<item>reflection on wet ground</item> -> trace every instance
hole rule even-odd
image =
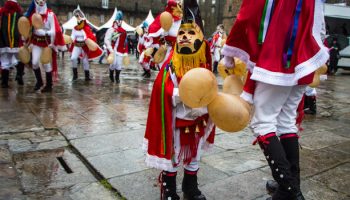
[[[133,58],[129,67],[123,70],[120,84],[110,83],[108,76],[108,66],[91,63],[92,82],[85,82],[83,75],[83,70],[79,68],[79,81],[72,82],[70,63],[67,56],[65,60],[59,59],[60,80],[56,83],[52,94],[39,94],[32,91],[35,80],[31,71],[26,69],[24,79],[26,84],[22,87],[17,86],[13,79],[14,71],[11,76],[10,89],[0,89],[0,199],[119,199],[120,195],[127,199],[159,199],[159,191],[156,185],[159,171],[147,168],[143,163],[144,155],[141,149],[153,81],[156,73],[149,80],[141,77],[142,71]],[[301,143],[303,147],[301,151],[302,187],[307,199],[349,199],[350,139],[350,95],[349,91],[350,79],[350,71],[339,70],[338,75],[332,76],[318,88],[317,116],[306,116],[303,126],[305,130],[301,134]],[[266,198],[264,186],[266,180],[271,178],[267,165],[259,149],[251,144],[253,137],[248,128],[236,134],[229,134],[218,130],[213,151],[204,155],[201,164],[199,186],[208,199],[238,199],[261,200]],[[181,183],[183,172],[179,171],[178,183]],[[107,188],[115,188],[119,194],[114,191]],[[178,192],[182,192],[179,184]],[[218,77],[220,85],[222,80]]]

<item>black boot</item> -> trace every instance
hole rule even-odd
[[[8,82],[9,78],[9,70],[7,69],[3,69],[1,72],[2,76],[2,80],[1,85],[2,88],[9,88]]]
[[[264,136],[259,136],[257,139],[262,150],[271,169],[272,175],[275,180],[279,184],[277,191],[272,195],[272,200],[294,200],[299,194],[302,196],[299,188],[298,181],[296,177],[292,175],[291,169],[291,165],[287,159],[286,154],[282,145],[275,133],[271,133]]]
[[[189,200],[206,200],[206,198],[201,192],[198,188],[197,175],[197,171],[192,172],[185,169],[184,174],[184,176],[182,184],[182,190],[184,194],[184,199]]]
[[[117,84],[120,83],[120,77],[119,79],[121,70],[115,70],[116,72],[115,79]]]
[[[316,96],[306,96],[305,94],[305,101],[307,101],[307,107],[304,106],[304,113],[307,114],[315,115],[316,113]]]
[[[34,88],[34,92],[35,91],[41,90],[39,89],[43,86],[42,75],[41,77],[41,72],[40,68],[36,69],[33,69],[36,79],[37,82],[36,83]]]
[[[48,93],[52,92],[52,72],[46,72],[46,84],[44,88],[43,88],[41,92],[44,93]]]
[[[113,83],[114,81],[114,70],[111,70],[110,68],[109,73],[109,77],[111,82]]]
[[[149,70],[147,71],[146,72],[146,73],[144,77],[146,78],[150,78],[151,76],[151,71]]]
[[[78,72],[77,68],[72,68],[73,73],[73,77],[72,81],[76,81],[78,78]]]
[[[180,200],[180,197],[177,195],[176,190],[176,177],[177,173],[175,172],[170,172],[162,171],[160,175],[161,191],[161,200]]]
[[[20,62],[16,65],[17,72],[16,75],[16,80],[19,86],[20,85],[24,85],[23,77],[24,73],[24,63]]]
[[[89,70],[85,70],[84,73],[85,71],[85,81],[90,81],[91,80]]]
[[[143,68],[144,72],[143,71],[142,77],[143,77],[147,74],[147,70]]]
[[[216,73],[214,74],[218,73],[217,69],[218,65],[218,63],[216,60],[213,64],[213,73]]]

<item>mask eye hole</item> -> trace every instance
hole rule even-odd
[[[195,31],[192,30],[188,32],[190,35],[195,35],[196,34]]]
[[[179,31],[179,35],[182,35],[186,33],[183,31]]]

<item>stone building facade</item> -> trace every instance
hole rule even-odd
[[[124,12],[124,20],[129,24],[134,27],[142,23],[142,22],[147,16],[150,9],[155,17],[164,10],[167,0],[47,0],[49,6],[57,15],[60,22],[63,23],[72,17],[72,11],[79,5],[86,15],[87,19],[97,26],[100,26],[109,20],[113,13],[115,7]],[[242,0],[197,0],[200,6],[201,13],[204,24],[205,34],[208,38],[215,31],[218,24],[224,24],[226,32],[229,32],[237,16]],[[350,7],[350,0],[326,0],[327,3],[345,3]],[[21,0],[20,2],[24,9],[27,9],[32,0]],[[0,4],[3,5],[6,0],[0,0]]]

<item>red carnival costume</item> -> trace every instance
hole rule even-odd
[[[22,42],[21,37],[18,30],[17,24],[19,19],[22,15],[22,9],[16,0],[7,0],[4,5],[0,10],[0,26],[1,30],[0,34],[0,57],[2,80],[1,84],[2,88],[8,88],[9,72],[10,68],[16,66],[17,72],[16,79],[20,85],[23,85],[22,77],[24,69],[24,64],[18,61],[16,57],[18,53],[20,45],[22,47]]]
[[[152,56],[153,56],[162,45],[166,45],[166,50],[164,59],[158,63],[159,67],[162,67],[165,61],[169,58],[171,50],[172,50],[176,41],[176,39],[177,33],[181,24],[181,20],[182,14],[179,4],[179,1],[175,0],[168,0],[168,2],[165,11],[171,14],[173,20],[172,25],[168,31],[165,31],[161,26],[160,20],[161,14],[156,17],[149,27],[149,32],[146,38],[145,39],[145,47],[148,48],[153,48],[154,50]]]
[[[243,0],[239,13],[222,52],[224,56],[224,63],[226,67],[233,67],[233,57],[239,58],[247,64],[249,71],[248,78],[241,97],[255,106],[255,112],[250,125],[269,164],[274,178],[280,185],[272,197],[273,200],[292,199],[300,200],[304,199],[300,189],[299,155],[296,119],[296,111],[306,86],[312,82],[315,70],[325,64],[328,58],[328,53],[321,40],[321,36],[323,12],[323,0]]]
[[[110,75],[109,75],[111,82],[114,82],[114,71],[116,72],[115,79],[116,83],[119,83],[120,81],[119,77],[122,69],[123,67],[124,69],[124,65],[123,61],[124,57],[128,56],[128,48],[126,43],[127,33],[122,27],[123,13],[120,11],[118,11],[116,17],[114,24],[113,22],[113,27],[109,28],[106,32],[104,41],[107,48],[109,54],[113,52],[114,56],[113,63],[109,66]]]
[[[39,64],[41,55],[44,48],[48,47],[52,49],[52,63],[44,64],[42,65],[45,67],[46,75],[46,83],[45,87],[40,92],[52,92],[52,83],[53,75],[56,79],[58,78],[57,69],[57,54],[58,50],[62,51],[66,51],[66,46],[64,41],[63,36],[59,23],[55,14],[52,10],[47,8],[46,0],[33,0],[26,14],[32,25],[32,14],[36,13],[41,15],[43,22],[43,28],[33,29],[32,37],[30,41],[32,50],[32,65],[35,75],[37,82],[34,88],[34,92],[40,90],[43,85],[43,81],[41,76],[41,72]]]
[[[85,42],[88,39],[93,40],[91,41],[96,42],[96,38],[94,34],[93,34],[89,25],[87,24],[84,13],[79,9],[73,10],[73,14],[77,19],[78,24],[75,26],[72,32],[71,37],[73,42],[70,48],[72,64],[73,76],[73,81],[78,79],[78,69],[77,71],[78,60],[79,56],[82,60],[82,62],[85,74],[85,80],[88,81],[92,79],[90,79],[90,75],[89,66],[90,68],[89,60],[91,60],[100,57],[103,53],[101,48],[99,46],[95,51],[89,50],[89,49]]]
[[[197,1],[184,1],[184,11],[186,15],[180,27],[176,43],[155,80],[152,92],[144,142],[144,148],[147,152],[145,161],[148,166],[163,170],[161,174],[161,200],[176,199],[180,199],[176,192],[176,177],[177,169],[182,161],[185,169],[182,187],[185,196],[189,199],[205,200],[205,196],[198,190],[197,174],[201,152],[212,145],[214,141],[215,131],[215,126],[209,117],[207,107],[194,108],[190,108],[183,104],[179,97],[178,85],[185,73],[191,69],[199,67],[206,68],[211,70],[211,61],[210,48],[208,44],[204,39],[199,11]],[[193,12],[196,16],[194,20]]]

